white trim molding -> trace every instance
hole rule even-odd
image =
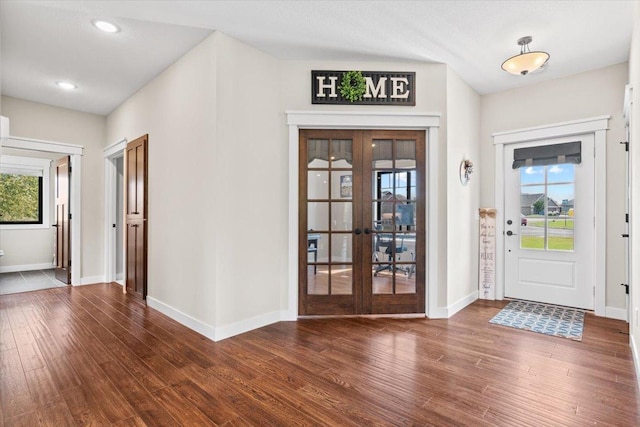
[[[630,333],[630,344],[632,351],[632,356],[633,358],[636,375],[636,379],[638,383],[638,386],[640,386],[640,375],[637,374],[640,372],[640,354],[638,350],[638,348],[634,339],[634,335]]]
[[[40,263],[38,264],[17,265],[7,266],[0,266],[0,273],[18,272],[29,271],[42,270],[51,269],[55,267],[53,263]]]
[[[153,297],[147,296],[146,300],[149,307],[158,311],[187,327],[197,332],[214,341],[218,341],[250,331],[281,321],[286,320],[287,311],[276,311],[264,314],[248,319],[243,320],[219,327],[214,327],[199,320]]]
[[[104,148],[104,186],[105,190],[104,217],[104,261],[105,281],[110,282],[117,280],[116,273],[116,237],[112,224],[116,223],[116,194],[117,170],[114,161],[118,158],[124,156],[124,151],[128,142],[126,138],[123,139]],[[124,267],[124,258],[122,261]]]
[[[94,284],[103,283],[105,282],[105,277],[103,276],[91,276],[87,277],[82,277],[82,278],[79,284],[73,285],[76,286],[81,286]]]
[[[504,236],[504,150],[506,144],[510,144],[545,139],[565,137],[576,135],[590,134],[594,135],[595,153],[595,198],[594,202],[595,210],[595,263],[594,267],[595,287],[595,314],[599,316],[607,316],[606,301],[606,133],[610,116],[600,116],[585,119],[522,129],[493,133],[495,152],[495,166],[496,173],[494,190],[495,202],[497,208],[496,225],[496,236]],[[496,270],[496,299],[503,299],[505,286],[504,281],[504,243],[503,239],[498,238],[496,243],[497,265],[503,267]]]
[[[288,262],[289,266],[288,287],[288,308],[280,320],[296,320],[298,316],[298,202],[298,185],[299,133],[300,129],[360,129],[425,130],[427,139],[427,210],[426,214],[427,234],[427,246],[425,263],[427,267],[426,288],[426,316],[432,318],[446,317],[447,308],[438,307],[438,238],[439,234],[437,209],[438,181],[438,131],[440,124],[440,113],[392,112],[333,111],[286,111],[289,140],[289,205],[288,209],[289,219],[288,239],[289,245]]]
[[[628,313],[626,308],[610,307],[607,306],[605,310],[605,317],[620,320],[624,320],[622,321],[628,322],[627,315]]]

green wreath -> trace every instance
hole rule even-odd
[[[351,102],[361,101],[366,91],[366,83],[361,71],[349,71],[344,73],[339,88],[341,95],[347,100]]]

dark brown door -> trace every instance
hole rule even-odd
[[[425,188],[424,184],[425,132],[412,131],[302,130],[300,134],[299,223],[299,311],[300,315],[333,314],[343,315],[354,314],[416,313],[425,312],[425,270],[424,266],[425,242]]]
[[[125,243],[126,259],[126,292],[142,299],[146,299],[147,283],[147,221],[148,209],[147,204],[148,168],[148,134],[127,144],[125,154],[126,230]]]
[[[55,274],[56,278],[66,284],[70,284],[71,280],[70,225],[71,216],[69,208],[70,192],[70,156],[59,159],[55,162],[55,190],[56,222],[54,226],[56,230],[56,245],[55,249],[56,257]]]

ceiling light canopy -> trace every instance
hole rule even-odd
[[[77,88],[78,87],[74,84],[67,82],[63,81],[60,81],[56,82],[56,85],[66,90],[72,90]]]
[[[512,57],[503,62],[501,68],[506,71],[515,75],[525,75],[540,68],[546,64],[550,57],[549,53],[542,51],[535,51],[531,52],[529,48],[529,44],[532,40],[532,36],[526,36],[518,39],[517,43],[521,48],[520,54]]]
[[[113,23],[103,20],[96,19],[92,21],[92,23],[95,27],[105,32],[110,33],[116,33],[120,31],[120,27]]]

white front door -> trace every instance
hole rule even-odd
[[[505,208],[504,223],[505,296],[508,297],[587,309],[594,309],[595,263],[595,226],[594,139],[593,134],[550,139],[507,145],[505,149]],[[519,149],[529,149],[533,147],[544,147],[537,153],[554,151],[554,146],[580,141],[581,157],[580,164],[565,163],[566,157],[560,156],[550,163],[528,159],[524,164],[514,169],[514,152]]]

